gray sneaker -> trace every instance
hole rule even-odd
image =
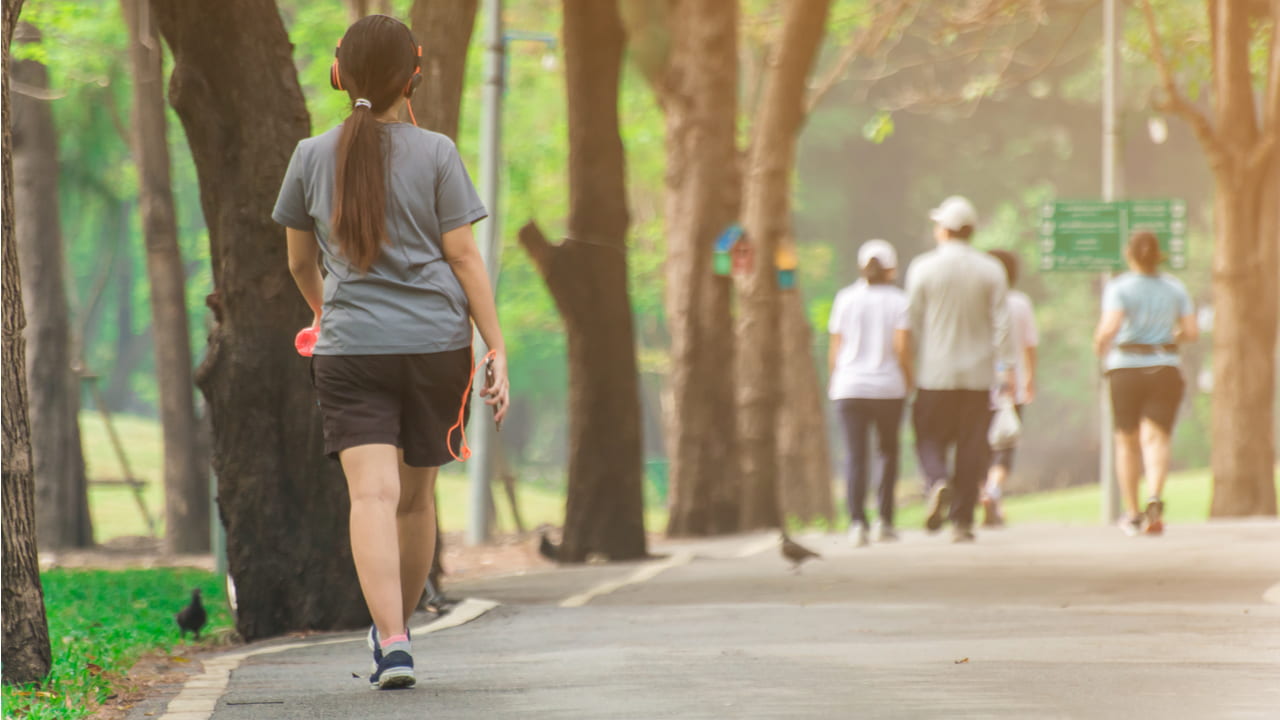
[[[929,496],[928,513],[925,526],[928,531],[935,532],[941,528],[950,510],[950,489],[946,483],[942,482],[935,486]]]
[[[850,526],[848,537],[851,545],[856,548],[860,548],[869,545],[870,540],[866,526],[860,523],[856,523]]]
[[[976,541],[976,537],[972,530],[969,526],[956,525],[953,530],[952,543],[971,543]]]
[[[874,541],[881,543],[890,542],[894,542],[899,539],[897,534],[893,527],[881,521],[877,521],[874,526],[872,536]]]

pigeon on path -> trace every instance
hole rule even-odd
[[[539,553],[546,559],[552,562],[559,562],[559,547],[552,543],[548,537],[545,531],[540,532]]]
[[[176,614],[176,620],[180,630],[180,634],[184,639],[187,632],[193,632],[196,640],[199,640],[200,632],[207,622],[207,614],[201,600],[201,593],[199,589],[193,589],[191,598],[191,602]]]
[[[791,563],[793,571],[798,571],[803,563],[810,559],[822,559],[819,554],[801,545],[790,538],[784,531],[781,535],[781,553],[783,557]]]

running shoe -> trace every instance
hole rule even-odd
[[[935,532],[941,528],[950,509],[950,490],[946,482],[939,482],[929,495],[928,513],[925,526],[928,531]]]
[[[962,525],[956,525],[953,529],[952,543],[971,543],[976,541],[976,536],[973,532],[970,526]]]
[[[371,675],[377,672],[378,665],[382,659],[383,655],[377,630],[376,624],[371,624],[367,640],[367,645],[372,654],[372,665],[370,671]],[[406,627],[406,635],[411,641],[411,631]]]
[[[1161,535],[1163,532],[1163,502],[1153,498],[1148,503],[1145,510],[1143,520],[1144,522],[1142,530],[1144,534],[1151,535]]]
[[[897,534],[893,527],[881,521],[876,521],[873,531],[873,540],[880,543],[897,541],[899,539]]]
[[[870,544],[868,531],[866,526],[860,523],[855,523],[849,528],[848,538],[849,542],[853,547],[858,548],[864,547]]]
[[[384,690],[414,687],[416,681],[414,670],[414,665],[409,640],[392,643],[384,648],[380,648],[377,654],[381,656],[369,678],[371,687]]]
[[[1132,516],[1121,519],[1119,527],[1126,536],[1134,537],[1142,533],[1142,519],[1138,516]]]

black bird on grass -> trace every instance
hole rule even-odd
[[[191,598],[191,602],[176,614],[176,620],[180,630],[180,634],[184,639],[186,632],[193,632],[195,639],[199,640],[200,632],[207,622],[207,614],[201,600],[201,593],[200,589],[193,589]]]
[[[791,563],[793,571],[798,571],[803,563],[810,559],[822,559],[819,554],[801,545],[790,538],[784,530],[781,535],[781,553],[783,557]]]
[[[544,558],[552,562],[559,562],[559,547],[550,541],[545,531],[540,532],[539,552]]]

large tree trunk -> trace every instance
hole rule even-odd
[[[777,433],[781,389],[780,304],[774,258],[779,240],[790,228],[789,190],[795,159],[796,140],[805,116],[806,81],[822,39],[831,0],[792,0],[787,9],[781,34],[765,77],[761,106],[755,123],[745,182],[744,224],[755,258],[753,269],[740,282],[738,417],[744,488],[741,515],[743,528],[777,527],[781,521],[777,484],[779,475]]]
[[[152,315],[156,367],[164,445],[165,548],[173,553],[198,553],[210,550],[210,525],[208,472],[200,461],[185,290],[185,271],[179,247],[171,182],[163,82],[163,49],[146,0],[122,0],[122,10],[130,34],[130,53],[134,76],[132,144],[140,182],[140,205],[142,211]]]
[[[323,457],[319,415],[305,363],[292,348],[292,336],[312,319],[288,272],[283,230],[269,216],[294,145],[308,133],[309,121],[291,56],[291,45],[274,2],[270,0],[232,0],[194,5],[180,0],[152,0],[154,16],[175,57],[169,96],[183,123],[197,168],[204,214],[209,228],[215,295],[211,301],[220,320],[213,329],[206,359],[196,377],[208,401],[213,429],[214,469],[218,479],[218,504],[227,533],[229,567],[239,595],[238,631],[247,641],[295,630],[349,628],[369,622],[352,563],[348,538],[349,500],[339,467]]]
[[[569,112],[569,237],[560,245],[551,245],[532,221],[521,230],[518,238],[539,269],[566,324],[569,359],[569,488],[560,560],[579,563],[592,553],[601,553],[614,561],[644,557],[647,553],[643,522],[641,419],[632,320],[627,287],[626,233],[629,220],[626,202],[624,153],[619,132],[617,107],[622,57],[625,39],[616,3],[596,0],[564,0],[564,34]]]
[[[781,293],[781,358],[783,398],[778,426],[780,471],[779,478],[782,507],[785,516],[796,518],[807,524],[821,519],[830,526],[835,519],[832,485],[832,474],[826,426],[825,399],[813,354],[813,333],[806,314],[802,295],[798,288]]]
[[[472,36],[477,8],[477,0],[414,0],[410,13],[411,24],[415,37],[423,46],[422,68],[423,80],[411,100],[417,120],[420,126],[448,136],[457,141],[468,47]]]
[[[468,46],[473,32],[478,0],[415,0],[409,14],[415,38],[423,45],[422,70],[424,79],[410,100],[419,126],[447,135],[457,143]],[[442,591],[444,531],[439,519],[439,504],[437,500],[436,543],[429,580],[438,593]]]
[[[734,347],[730,307],[731,281],[713,274],[712,255],[715,239],[738,218],[741,185],[736,144],[738,100],[737,2],[681,0],[664,7],[649,0],[629,0],[628,19],[640,62],[654,88],[665,115],[667,158],[665,215],[667,231],[666,287],[665,302],[672,345],[668,386],[672,405],[665,419],[671,491],[668,535],[709,535],[736,531],[739,527],[739,478],[733,393]]]
[[[1215,322],[1213,336],[1214,397],[1211,463],[1215,486],[1210,516],[1276,515],[1274,429],[1275,355],[1277,335],[1278,262],[1280,195],[1280,148],[1280,66],[1280,2],[1272,2],[1272,38],[1270,75],[1263,113],[1263,126],[1259,128],[1249,56],[1252,30],[1246,4],[1212,0],[1209,4],[1212,39],[1215,124],[1220,146],[1208,148],[1216,182],[1214,269]],[[1269,136],[1271,145],[1267,153],[1259,152]]]
[[[17,92],[13,97],[12,142],[17,241],[27,319],[26,323],[28,396],[35,481],[36,525],[40,547],[50,550],[93,546],[93,538],[78,418],[80,402],[79,379],[73,367],[69,308],[66,295],[63,238],[59,219],[57,137],[49,101]],[[36,60],[24,60],[13,63],[13,78],[29,88],[48,88],[48,70]],[[40,31],[24,22],[18,31],[18,43],[40,43]]]
[[[23,0],[5,0],[3,8],[3,47],[0,51],[0,74],[3,84],[0,111],[2,130],[3,201],[2,238],[2,274],[0,312],[3,316],[3,343],[0,350],[0,370],[2,374],[3,444],[0,454],[2,494],[2,524],[0,616],[0,640],[5,648],[2,679],[4,683],[17,684],[37,681],[46,676],[51,666],[51,651],[38,566],[33,491],[33,471],[28,420],[23,335],[24,315],[13,223],[14,215],[9,90],[9,44]]]

